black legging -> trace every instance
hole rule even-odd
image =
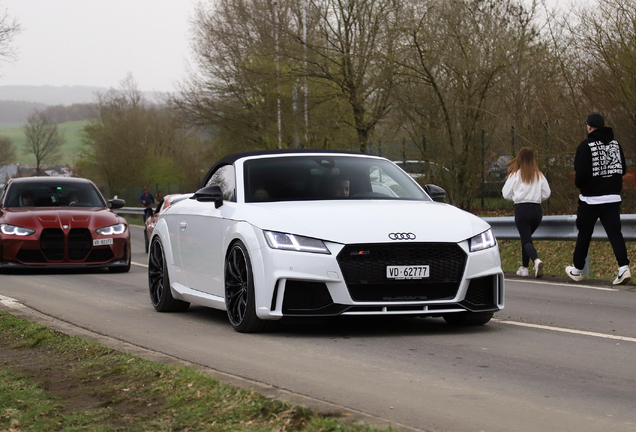
[[[521,239],[522,259],[522,267],[528,267],[530,260],[535,261],[538,257],[537,253],[532,241],[532,235],[540,225],[543,216],[541,205],[536,203],[522,203],[514,205],[515,213],[515,223]]]

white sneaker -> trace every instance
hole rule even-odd
[[[529,275],[529,271],[527,267],[524,267],[520,266],[516,273],[518,275],[516,276],[528,277]]]
[[[543,275],[544,262],[537,258],[534,263],[535,278],[541,278]]]
[[[618,274],[615,280],[613,281],[613,285],[617,285],[626,284],[630,281],[631,277],[631,273],[629,267],[627,266],[621,266],[618,271]]]
[[[576,268],[577,267],[571,266],[567,266],[565,270],[568,276],[575,281],[579,282],[583,280],[583,271]]]

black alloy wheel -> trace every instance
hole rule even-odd
[[[149,292],[152,304],[155,309],[160,312],[184,311],[189,308],[190,303],[180,300],[174,299],[171,292],[168,274],[164,252],[161,241],[159,237],[155,237],[150,247],[150,252],[148,268],[148,276]]]
[[[231,247],[226,259],[225,268],[225,300],[228,318],[236,331],[244,333],[258,332],[264,330],[266,323],[256,315],[256,308],[254,296],[254,286],[250,260],[246,248],[242,242],[236,241]]]

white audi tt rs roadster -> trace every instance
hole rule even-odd
[[[453,206],[435,201],[445,196],[444,190],[431,184],[423,188],[390,160],[379,157],[355,153],[302,150],[273,150],[229,155],[213,166],[205,178],[204,186],[191,197],[171,206],[160,215],[150,241],[148,276],[150,296],[154,308],[159,312],[184,311],[193,303],[227,311],[230,323],[239,332],[261,331],[268,321],[346,315],[390,315],[442,317],[450,324],[478,325],[487,323],[504,305],[504,278],[496,239],[486,221]]]

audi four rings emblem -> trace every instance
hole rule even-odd
[[[388,236],[391,240],[414,240],[416,239],[416,235],[412,233],[389,233]]]

